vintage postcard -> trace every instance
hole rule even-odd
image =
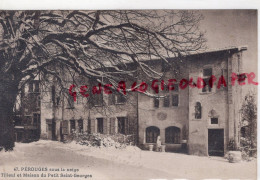
[[[257,9],[231,10],[150,9],[146,10],[128,9],[100,10],[0,10],[0,17],[0,180],[35,180],[130,179],[257,179],[257,109],[258,67]]]

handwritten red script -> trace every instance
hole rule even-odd
[[[200,77],[197,78],[197,82],[195,84],[192,77],[189,79],[181,79],[178,83],[176,79],[169,79],[168,81],[160,80],[153,80],[151,84],[151,88],[155,93],[159,93],[159,89],[171,91],[175,89],[175,85],[177,84],[182,90],[188,87],[201,89],[208,85],[209,85],[211,89],[216,81],[218,90],[221,87],[226,87],[227,83],[224,77],[225,76],[220,76],[217,80],[217,77],[213,75],[207,81],[204,79]],[[247,84],[258,85],[258,82],[255,82],[254,80],[256,76],[254,72],[250,72],[252,73],[244,73],[240,74],[232,73],[230,79],[231,77],[231,83],[233,87],[236,83],[241,86],[246,84],[246,78],[247,80]],[[92,94],[101,94],[103,90],[104,94],[111,94],[113,93],[111,89],[112,85],[113,84],[106,84],[102,86],[100,82],[97,86],[93,86],[91,90]],[[134,92],[134,91],[141,92],[143,93],[147,91],[149,85],[145,82],[141,82],[138,86],[136,81],[131,86],[131,91]],[[117,86],[117,91],[122,93],[126,95],[127,90],[126,89],[126,82],[124,81],[120,81]],[[88,86],[87,85],[83,85],[81,86],[80,87],[80,94],[84,97],[89,97],[89,93],[87,93]],[[75,102],[77,98],[77,92],[72,90],[78,86],[72,84],[69,89],[69,94],[74,97],[73,98]]]

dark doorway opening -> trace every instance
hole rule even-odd
[[[209,129],[208,132],[208,154],[211,156],[224,156],[224,129]]]

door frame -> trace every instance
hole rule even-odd
[[[207,128],[207,136],[206,140],[207,148],[206,146],[207,150],[207,155],[210,156],[209,153],[209,142],[208,144],[209,140],[209,130],[223,130],[223,151],[224,155],[222,156],[225,156],[225,151],[226,153],[225,147],[225,143],[226,145],[225,140],[225,128],[218,127],[220,128]]]

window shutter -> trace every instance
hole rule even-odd
[[[95,129],[96,119],[91,119],[91,133],[96,133]]]
[[[68,130],[68,121],[63,121],[61,122],[62,130],[62,134],[68,134],[69,133]]]
[[[104,134],[108,134],[108,129],[107,122],[107,118],[103,118],[103,132]]]
[[[129,130],[128,117],[126,117],[125,120],[125,134],[128,135],[129,134]]]
[[[115,117],[111,117],[113,118],[110,118],[110,125],[111,129],[110,127],[110,132],[111,134],[115,134],[115,122],[116,118]]]
[[[111,119],[110,118],[106,118],[107,122],[106,126],[107,124],[107,134],[111,134]]]

